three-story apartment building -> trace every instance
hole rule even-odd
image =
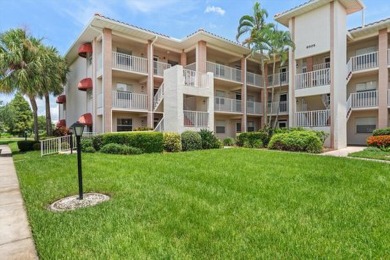
[[[388,34],[390,18],[347,31],[346,22],[347,16],[364,8],[361,0],[313,0],[275,16],[276,21],[288,27],[296,46],[295,50],[290,51],[288,64],[278,63],[275,70],[269,64],[261,75],[258,55],[251,56],[248,48],[203,30],[198,31],[181,40],[143,29],[96,14],[65,56],[70,64],[70,71],[64,93],[56,99],[59,104],[59,125],[71,124],[78,120],[86,124],[90,131],[100,133],[105,132],[130,131],[139,127],[149,127],[159,131],[180,132],[205,128],[212,130],[221,138],[234,137],[241,132],[258,130],[271,119],[271,124],[279,127],[298,126],[327,131],[330,135],[325,144],[335,148],[344,147],[348,144],[363,144],[373,129],[388,126],[390,101],[388,74],[390,62]]]

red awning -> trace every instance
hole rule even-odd
[[[85,58],[87,57],[87,54],[92,53],[92,47],[91,43],[84,43],[80,45],[78,51],[79,56]]]
[[[56,103],[61,104],[66,103],[66,96],[64,95],[59,95],[56,100]]]
[[[92,126],[92,114],[90,113],[85,113],[87,114],[83,114],[78,120],[78,122],[84,124],[88,126]]]
[[[93,87],[92,79],[90,78],[85,78],[81,80],[78,85],[78,89],[82,91],[86,91],[92,89]]]
[[[57,128],[64,127],[66,127],[66,120],[64,119],[62,119],[58,121],[56,125]]]

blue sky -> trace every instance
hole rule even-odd
[[[89,21],[94,13],[99,13],[106,16],[180,39],[201,28],[234,41],[239,18],[245,14],[251,14],[255,0],[13,0],[0,0],[0,33],[12,28],[20,27],[27,28],[30,33],[37,37],[43,37],[46,44],[55,46],[63,55],[78,36]],[[373,22],[390,16],[390,2],[386,0],[364,0],[366,7],[365,11],[366,23]],[[273,21],[274,15],[296,6],[305,2],[307,0],[258,0],[269,13],[269,21]],[[361,25],[361,12],[350,16],[348,22],[349,29]],[[57,120],[56,105],[53,98],[53,120]],[[0,100],[9,101],[13,97],[0,95]],[[43,102],[39,102],[39,111],[42,115],[44,110]]]

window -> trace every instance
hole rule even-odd
[[[236,133],[241,133],[241,128],[242,130],[241,126],[242,128],[241,122],[237,122],[236,125]]]
[[[373,117],[369,117],[371,118],[356,118],[356,133],[366,133],[370,134],[376,129],[376,125],[377,119]]]
[[[281,128],[287,128],[287,121],[278,121],[278,127]]]
[[[225,121],[216,121],[216,133],[219,134],[224,134],[225,132]]]
[[[123,83],[117,83],[116,87],[117,91],[117,99],[131,99],[132,97],[131,92],[132,94],[132,85],[127,84]]]
[[[280,83],[283,84],[287,83],[287,67],[281,67],[280,70]]]
[[[247,131],[250,132],[254,132],[255,130],[255,126],[254,121],[248,121],[247,124]]]
[[[132,131],[132,119],[130,118],[118,118],[117,121],[117,132],[126,131]]]
[[[325,68],[330,68],[330,60],[331,62],[330,57],[326,57],[324,60],[325,66]]]
[[[223,91],[217,90],[216,93],[216,104],[219,105],[224,105],[225,101],[225,92]]]

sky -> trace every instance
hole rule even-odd
[[[231,40],[235,40],[238,22],[243,15],[252,14],[252,8],[256,0],[0,0],[0,34],[12,28],[25,28],[35,37],[43,38],[45,44],[55,46],[63,56],[92,18],[93,14],[98,13],[111,18],[176,38],[181,39],[201,28]],[[365,12],[365,21],[368,23],[390,17],[390,0],[363,0],[366,7]],[[274,22],[273,16],[308,1],[306,0],[258,0],[264,9],[266,9],[269,15],[268,22]],[[361,12],[348,17],[348,29],[362,25]],[[52,117],[55,122],[58,118],[58,109],[53,96],[51,103],[52,109]],[[0,94],[0,100],[8,103],[13,96]],[[38,101],[40,115],[44,115],[44,101]],[[280,30],[284,27],[280,25]]]

